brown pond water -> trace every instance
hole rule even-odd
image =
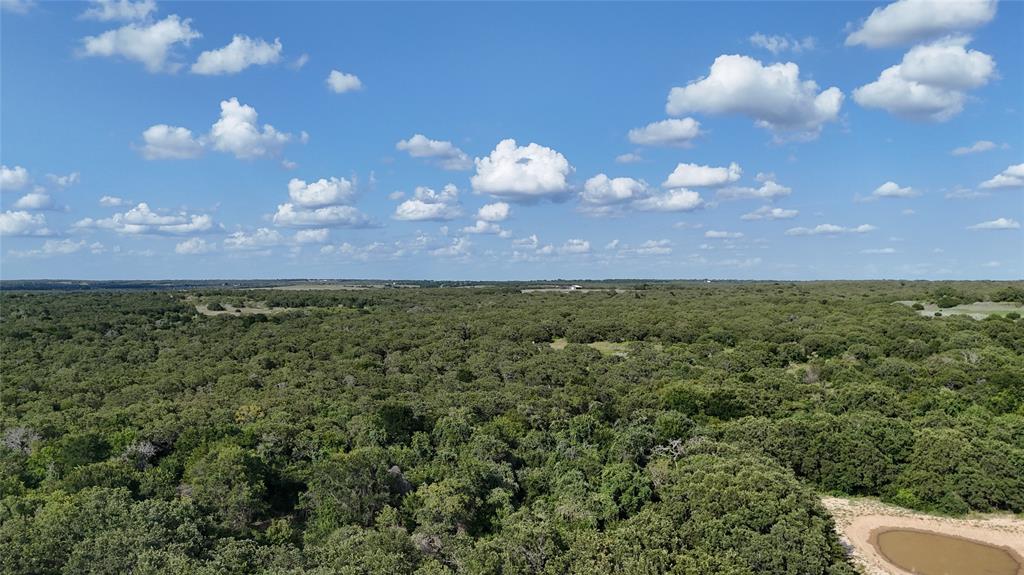
[[[904,570],[922,575],[1024,575],[1024,567],[1019,558],[1006,549],[956,537],[931,532],[908,529],[888,529],[873,534],[872,542],[885,559]]]

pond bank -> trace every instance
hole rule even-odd
[[[832,497],[823,497],[822,502],[832,515],[842,542],[850,548],[853,560],[868,575],[913,575],[895,566],[885,559],[872,542],[872,534],[881,530],[894,528],[920,530],[963,538],[1012,550],[1018,557],[1024,557],[1024,519],[1008,515],[981,516],[961,519],[927,515],[868,499],[851,499]]]

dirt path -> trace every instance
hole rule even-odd
[[[851,548],[853,559],[867,575],[914,575],[887,562],[870,541],[872,532],[884,528],[910,528],[960,537],[1007,548],[1014,551],[1020,557],[1024,557],[1024,518],[1003,515],[964,519],[958,519],[927,515],[865,499],[851,499],[824,497],[822,502],[834,518],[841,540]]]

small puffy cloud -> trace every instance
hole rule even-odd
[[[0,235],[5,236],[44,236],[53,235],[53,232],[46,227],[46,220],[44,215],[21,210],[15,211],[8,210],[0,213]]]
[[[734,162],[727,167],[716,167],[686,163],[679,163],[675,169],[661,185],[666,188],[697,187],[716,187],[737,181],[742,176],[742,171],[739,165]]]
[[[325,228],[321,228],[317,229],[298,230],[294,236],[294,241],[299,244],[322,244],[327,243],[329,236],[329,230]]]
[[[430,251],[431,255],[439,257],[464,257],[469,255],[471,244],[467,238],[455,238],[450,245],[438,248]]]
[[[561,254],[582,254],[589,253],[591,249],[591,245],[589,241],[575,238],[568,240],[556,250]]]
[[[647,240],[633,251],[639,255],[667,255],[672,253],[671,241],[666,239],[660,240]]]
[[[27,186],[30,180],[29,172],[22,166],[9,167],[3,164],[0,168],[0,190],[5,191],[19,190]]]
[[[695,191],[680,188],[670,190],[641,199],[632,204],[635,209],[642,211],[677,212],[691,211],[702,207],[704,203],[699,193]]]
[[[201,238],[191,238],[176,244],[174,252],[181,255],[199,255],[209,253],[215,249],[215,244],[210,243]]]
[[[185,212],[166,213],[152,210],[147,203],[143,202],[125,212],[115,214],[108,218],[95,219],[91,218],[81,219],[72,226],[77,229],[97,229],[108,230],[127,235],[140,235],[144,234],[159,235],[175,235],[211,231],[214,227],[214,223],[211,217],[205,214],[189,214]]]
[[[86,56],[98,56],[105,57],[118,56],[143,63],[147,70],[152,73],[177,70],[181,64],[167,62],[173,48],[179,44],[188,45],[192,40],[201,37],[200,33],[192,29],[188,18],[183,20],[176,15],[171,15],[162,20],[148,24],[132,23],[117,29],[107,31],[97,36],[89,36],[82,39],[82,54]]]
[[[742,220],[769,220],[790,219],[795,217],[799,214],[798,210],[767,206],[762,206],[756,210],[740,216]]]
[[[744,234],[741,232],[732,232],[716,230],[708,230],[704,232],[704,237],[710,239],[737,239],[743,237]]]
[[[159,124],[150,127],[143,132],[143,138],[144,144],[140,151],[145,159],[188,159],[197,157],[202,154],[203,148],[201,142],[194,138],[192,132],[186,128],[170,126],[163,124]]]
[[[953,149],[950,153],[955,156],[959,156],[980,153],[992,150],[997,148],[997,145],[993,142],[985,140],[980,140],[969,146],[963,146]]]
[[[90,20],[107,21],[137,21],[146,19],[158,9],[155,0],[141,0],[137,1],[127,0],[92,0],[91,7],[81,14],[81,18]]]
[[[426,158],[436,160],[443,169],[450,170],[471,170],[474,164],[468,155],[449,141],[432,140],[421,134],[416,134],[408,139],[399,141],[396,145],[396,149],[408,152],[413,158]]]
[[[403,202],[397,206],[393,217],[398,220],[411,221],[443,221],[453,219],[461,215],[461,209],[458,203],[459,190],[454,184],[447,184],[440,192],[428,187],[421,186],[416,188],[412,198]]]
[[[236,231],[223,240],[223,244],[226,249],[236,251],[242,251],[263,250],[284,244],[285,240],[283,235],[279,231],[267,228],[259,228],[253,232],[249,233],[242,231]]]
[[[616,163],[623,164],[639,163],[639,162],[643,161],[643,157],[637,153],[626,153],[616,156],[615,161]]]
[[[762,185],[758,187],[738,186],[731,186],[718,190],[717,196],[724,199],[755,199],[772,200],[776,198],[787,196],[792,192],[791,188],[781,185],[770,179],[762,180]]]
[[[896,183],[891,181],[887,181],[874,190],[871,195],[872,198],[909,198],[919,196],[919,192],[910,187],[901,187]]]
[[[992,20],[996,12],[996,0],[962,0],[950,1],[928,0],[899,0],[884,7],[874,9],[862,25],[846,37],[846,45],[863,45],[873,48],[906,44],[955,32],[976,28]]]
[[[689,146],[694,138],[701,134],[700,123],[692,118],[687,117],[680,119],[670,119],[652,123],[644,127],[631,129],[628,134],[629,141],[635,144],[649,146]]]
[[[968,36],[945,38],[929,44],[916,46],[904,55],[902,62],[883,71],[877,80],[853,90],[854,100],[863,107],[878,108],[899,116],[914,120],[941,122],[946,121],[960,113],[967,98],[966,90],[985,85],[995,74],[995,62],[989,55],[976,50],[967,50],[965,46],[971,40]]]
[[[862,254],[881,255],[885,255],[897,253],[896,249],[889,247],[885,248],[872,248],[860,250],[861,255]]]
[[[80,172],[72,172],[65,175],[51,174],[47,174],[47,179],[55,186],[62,188],[68,188],[80,182]]]
[[[1001,217],[997,219],[983,222],[969,226],[967,229],[974,230],[1011,230],[1020,229],[1021,226],[1019,222],[1010,218]]]
[[[355,194],[355,186],[352,181],[345,178],[332,177],[328,179],[322,178],[317,181],[309,183],[303,180],[296,178],[291,179],[288,184],[288,191],[290,199],[296,204],[304,208],[315,208],[350,203]]]
[[[786,230],[785,234],[791,236],[837,235],[844,234],[866,233],[875,230],[875,226],[868,224],[864,224],[854,227],[847,227],[831,224],[820,224],[812,228],[802,227],[796,227]]]
[[[805,51],[809,51],[814,49],[816,45],[816,40],[812,37],[806,37],[802,39],[797,39],[790,36],[771,35],[767,35],[760,33],[756,33],[749,37],[750,43],[755,46],[766,50],[775,55],[785,52],[799,53]]]
[[[569,191],[568,176],[573,172],[573,168],[562,154],[553,149],[533,143],[523,147],[517,146],[515,139],[507,139],[500,142],[488,157],[475,159],[476,173],[470,180],[474,191],[512,200],[529,200],[562,195]]]
[[[604,206],[624,203],[646,197],[649,193],[649,187],[645,181],[626,177],[610,178],[601,172],[587,180],[580,195],[580,199],[583,203],[593,206]]]
[[[792,63],[778,63],[765,66],[758,60],[743,55],[722,55],[715,59],[708,75],[691,82],[686,87],[674,87],[670,92],[666,106],[667,113],[676,116],[693,112],[713,114],[738,114],[753,118],[758,126],[772,130],[780,139],[785,132],[796,133],[796,139],[812,139],[817,137],[825,123],[836,121],[844,98],[843,93],[835,86],[822,91],[813,80],[800,80],[798,64]]]
[[[74,254],[87,247],[87,242],[83,240],[76,241],[71,239],[65,239],[61,240],[46,240],[40,248],[26,251],[11,251],[11,254],[18,257],[45,257]],[[93,253],[98,253],[102,251],[102,244],[94,244]]]
[[[123,198],[115,196],[105,195],[100,198],[99,204],[104,207],[118,207],[123,206],[128,204],[127,200]]]
[[[269,43],[262,39],[253,39],[243,35],[235,35],[229,44],[219,49],[202,52],[195,63],[191,67],[191,73],[205,75],[212,75],[235,74],[251,66],[272,64],[280,60],[283,46],[279,39],[275,39],[273,43]]]
[[[272,218],[276,225],[286,227],[365,227],[371,224],[368,217],[356,208],[351,206],[330,206],[314,209],[306,209],[291,203],[280,204]]]
[[[487,222],[500,222],[506,220],[510,214],[510,205],[504,202],[496,202],[482,206],[477,213],[477,219]]]
[[[349,74],[336,70],[332,70],[325,81],[329,89],[335,93],[344,93],[352,91],[357,91],[362,89],[363,85],[360,79],[355,74]]]
[[[12,207],[18,210],[28,210],[37,211],[58,209],[51,196],[40,188],[37,188],[37,190],[24,195],[15,202]]]
[[[980,188],[991,189],[1024,187],[1024,163],[1010,166],[992,178],[980,184]]]
[[[503,229],[499,224],[482,220],[477,220],[473,226],[464,227],[461,231],[468,234],[485,234],[498,235],[506,238],[511,236],[511,232]]]
[[[237,158],[244,159],[276,155],[291,138],[290,134],[278,132],[272,125],[264,124],[261,129],[257,122],[259,116],[253,107],[239,103],[238,98],[233,98],[220,102],[221,114],[220,119],[212,126],[209,136],[210,143],[215,150],[231,153]]]

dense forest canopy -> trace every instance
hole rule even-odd
[[[876,496],[901,506],[948,514],[1024,510],[1024,322],[1016,315],[930,317],[895,301],[921,301],[945,307],[977,301],[1024,302],[1024,282],[623,283],[577,293],[521,293],[521,285],[316,291],[238,289],[35,291],[4,290],[1,295],[0,572],[13,574],[102,573],[293,574],[596,573],[853,574],[819,498],[820,493]]]

